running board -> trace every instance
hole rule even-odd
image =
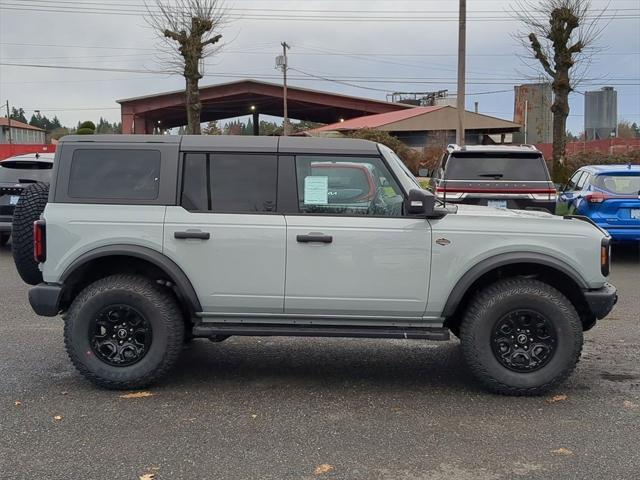
[[[414,339],[424,339],[438,341],[446,341],[450,339],[449,329],[443,328],[403,328],[381,327],[325,326],[291,325],[267,324],[256,324],[202,323],[193,327],[193,336],[198,337],[229,336],[289,336],[322,337],[367,338]]]

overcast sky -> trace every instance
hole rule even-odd
[[[291,46],[290,66],[301,71],[291,71],[293,85],[381,99],[389,92],[449,89],[455,93],[457,37],[457,0],[300,0],[296,1],[232,0],[226,2],[232,19],[223,32],[226,45],[220,55],[209,59],[201,86],[247,78],[279,81],[279,72],[274,69],[274,57],[281,53],[280,41],[287,41]],[[119,120],[119,109],[114,100],[184,88],[183,77],[152,74],[160,67],[154,59],[155,38],[143,18],[143,0],[51,0],[0,0],[0,101],[25,108],[28,119],[36,108],[49,117],[57,115],[66,126],[102,116],[112,121]],[[518,22],[509,16],[514,2],[499,0],[469,0],[467,108],[472,109],[474,101],[479,101],[480,112],[508,119],[513,119],[513,85],[535,77],[535,73],[522,62],[524,51],[511,36],[518,30]],[[619,119],[640,122],[640,0],[593,0],[594,8],[609,5],[615,18],[609,21],[598,45],[603,50],[595,56],[580,90],[593,90],[609,84],[617,88]],[[573,94],[569,129],[575,133],[583,130],[583,95]],[[143,73],[96,71],[8,66],[9,63],[136,70]],[[354,86],[313,78],[308,74],[358,85]]]

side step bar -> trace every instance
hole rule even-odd
[[[257,324],[201,323],[193,327],[193,336],[198,337],[231,336],[289,336],[322,337],[367,338],[414,339],[423,339],[439,341],[446,341],[450,339],[449,330],[445,328],[367,327],[339,326],[282,325],[278,324]]]

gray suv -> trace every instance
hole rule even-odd
[[[0,246],[4,246],[10,238],[14,209],[23,190],[28,185],[39,182],[49,183],[54,155],[50,153],[39,154],[35,153],[16,156],[0,161]]]
[[[382,145],[360,140],[301,138],[186,136],[72,136],[63,138],[57,151],[53,180],[48,193],[37,185],[23,193],[20,202],[27,206],[15,220],[27,224],[34,221],[33,242],[18,247],[34,251],[35,260],[16,264],[34,286],[28,296],[36,313],[47,316],[63,315],[65,344],[72,362],[83,375],[103,388],[139,388],[158,380],[176,363],[184,341],[198,336],[220,341],[232,336],[318,336],[448,340],[450,331],[460,338],[468,367],[489,390],[506,394],[542,394],[568,377],[580,357],[584,332],[609,313],[617,299],[615,287],[607,283],[610,239],[606,233],[584,219],[555,217],[550,214],[462,205],[446,207],[420,185],[394,153]]]

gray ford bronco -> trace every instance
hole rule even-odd
[[[57,150],[50,188],[35,183],[24,191],[17,206],[14,229],[33,225],[30,241],[13,247],[34,253],[32,258],[16,262],[20,274],[32,285],[28,298],[37,315],[63,316],[65,348],[78,371],[101,387],[117,389],[140,388],[158,380],[175,364],[186,340],[199,337],[220,341],[232,336],[313,336],[447,340],[450,332],[460,338],[467,365],[480,382],[494,392],[517,395],[542,394],[569,377],[581,354],[583,333],[608,314],[617,300],[616,289],[606,281],[609,273],[609,236],[584,218],[466,205],[445,205],[423,189],[392,150],[373,142],[341,139],[201,136],[106,136],[64,137]]]

